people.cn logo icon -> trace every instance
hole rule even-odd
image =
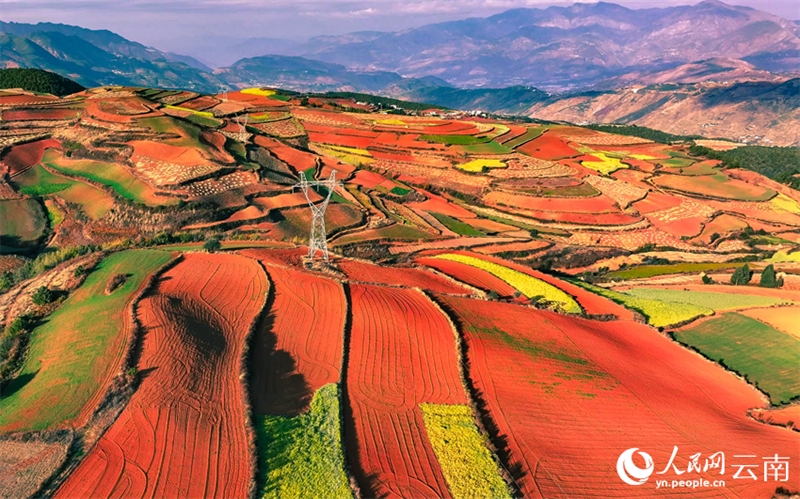
[[[645,468],[639,468],[633,461],[633,455],[639,448],[632,448],[623,452],[618,458],[616,468],[620,479],[627,484],[635,486],[644,484],[648,479],[654,470],[654,465],[652,457],[647,452],[639,451],[638,453],[644,460]]]

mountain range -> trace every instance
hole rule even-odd
[[[193,89],[202,92],[217,92],[222,87],[274,86],[303,92],[356,91],[430,103],[453,108],[535,116],[539,118],[581,122],[616,121],[651,126],[675,133],[706,133],[752,139],[759,125],[765,127],[758,139],[784,144],[799,144],[797,113],[800,95],[790,92],[797,86],[789,80],[800,75],[800,24],[750,8],[708,0],[695,5],[664,8],[631,9],[605,2],[539,9],[515,9],[490,17],[434,24],[396,32],[365,31],[339,36],[318,36],[301,44],[265,38],[230,44],[227,57],[244,56],[229,65],[211,69],[193,49],[188,56],[162,51],[124,38],[111,32],[50,23],[26,24],[0,22],[0,67],[32,67],[50,70],[70,78],[87,87],[111,84]],[[756,121],[743,118],[746,113],[759,117]],[[280,54],[262,54],[271,48]]]

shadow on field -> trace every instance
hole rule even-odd
[[[0,386],[0,400],[9,397],[21,389],[26,385],[39,373],[38,369],[36,372],[23,374],[9,380]]]
[[[306,410],[310,404],[312,396],[311,389],[303,375],[297,371],[296,361],[288,351],[277,349],[277,336],[274,331],[275,317],[272,308],[274,301],[274,292],[269,295],[268,302],[265,306],[269,311],[262,319],[253,336],[250,357],[251,378],[250,387],[254,413],[261,415],[269,414],[273,415],[294,416]]]

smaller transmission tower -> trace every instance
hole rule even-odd
[[[228,101],[228,88],[230,88],[226,85],[221,85],[220,87],[221,99],[224,103]]]
[[[318,251],[322,251],[323,260],[328,261],[327,236],[324,221],[324,215],[329,202],[334,190],[340,184],[335,180],[336,172],[334,169],[327,180],[319,180],[309,181],[304,173],[301,173],[301,181],[293,187],[293,189],[300,188],[304,194],[311,209],[312,213],[312,220],[309,243],[309,248],[308,257],[313,261]],[[311,198],[309,194],[309,190],[313,191],[312,187],[325,187],[328,191],[323,200],[316,204]]]

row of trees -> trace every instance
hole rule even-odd
[[[773,265],[770,264],[765,267],[761,274],[759,285],[762,287],[773,288],[780,288],[784,283],[783,277],[778,277]],[[752,279],[753,273],[748,264],[745,263],[742,267],[737,268],[731,276],[731,284],[736,285],[748,285]]]

